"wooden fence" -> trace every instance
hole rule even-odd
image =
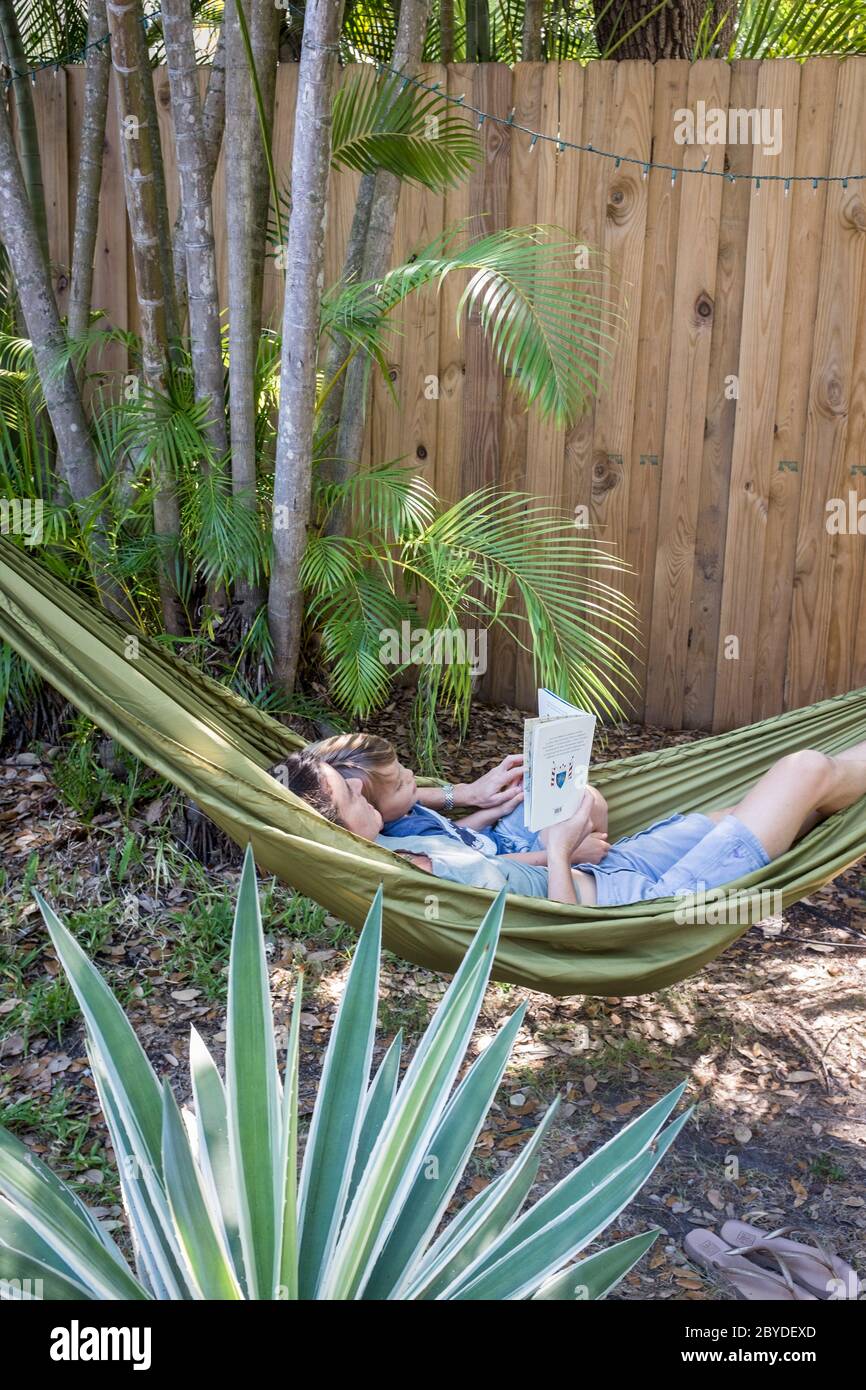
[[[866,538],[856,530],[857,506],[866,492],[866,182],[755,182],[669,173],[553,147],[487,121],[480,130],[485,156],[472,178],[443,197],[404,187],[394,253],[401,258],[459,219],[483,213],[485,228],[550,222],[605,251],[625,321],[603,396],[572,430],[560,432],[526,412],[492,364],[476,324],[455,328],[456,282],[409,304],[390,367],[401,405],[376,386],[367,445],[376,460],[408,455],[448,499],[488,483],[530,489],[572,510],[588,505],[593,533],[613,542],[635,571],[626,584],[640,611],[645,645],[634,665],[644,693],[636,713],[669,727],[727,728],[866,683],[866,623],[860,620]],[[428,77],[476,106],[532,128],[637,159],[739,174],[845,175],[866,173],[866,59],[813,59],[802,65],[787,61],[616,63],[429,68]],[[82,107],[83,71],[41,74],[36,89],[59,300],[63,304]],[[95,299],[112,322],[135,327],[134,290],[113,108],[103,178]],[[681,145],[677,113],[703,102],[706,110],[765,110],[781,121],[781,149],[774,155],[753,143]],[[490,695],[527,706],[535,699],[528,660],[497,643],[487,682]],[[335,177],[327,246],[327,282],[338,277],[358,178]],[[297,71],[287,65],[279,70],[275,146],[278,178],[289,178]],[[155,73],[172,209],[177,199],[167,76]],[[223,162],[214,187],[220,273],[225,279]],[[270,262],[264,291],[266,316],[278,322],[280,278]],[[828,501],[844,500],[848,530],[828,531]]]

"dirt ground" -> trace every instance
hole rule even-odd
[[[528,1005],[525,1024],[453,1208],[508,1165],[557,1093],[564,1101],[545,1148],[535,1198],[608,1139],[629,1118],[686,1078],[693,1115],[649,1182],[600,1243],[655,1227],[663,1233],[648,1255],[612,1296],[618,1299],[727,1300],[733,1288],[687,1262],[681,1240],[694,1226],[719,1229],[728,1216],[798,1231],[845,1257],[866,1277],[866,871],[857,867],[778,919],[756,926],[696,977],[651,996],[556,999],[511,985],[490,984],[472,1047],[483,1045],[523,1000]],[[203,872],[165,830],[165,797],[138,806],[128,822],[111,806],[85,820],[65,804],[56,789],[51,749],[0,760],[0,1090],[0,1118],[66,1177],[123,1237],[122,1215],[111,1157],[83,1050],[81,1027],[29,890],[37,885],[76,931],[117,990],[158,1073],[171,1076],[181,1100],[188,1100],[188,1032],[193,1023],[222,1063],[225,970],[238,861],[232,853]],[[302,1109],[308,1116],[353,940],[347,928],[278,885],[267,883],[264,910],[277,1023],[287,1024],[294,962],[305,957],[311,982],[303,1016]],[[385,953],[376,1062],[402,1026],[408,1059],[448,981]],[[478,706],[465,743],[446,737],[443,761],[447,776],[465,782],[521,744],[523,715],[513,710]],[[694,737],[628,725],[609,732],[609,758]],[[397,743],[407,761],[405,696],[399,696],[370,726]]]

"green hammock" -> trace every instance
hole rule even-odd
[[[251,841],[258,864],[356,928],[361,928],[377,885],[384,884],[384,945],[402,957],[437,970],[454,972],[493,894],[431,877],[390,852],[329,823],[275,781],[265,770],[302,741],[269,716],[89,604],[12,543],[0,538],[0,635],[58,690],[109,735],[174,784],[240,845]],[[514,896],[508,900],[493,976],[553,994],[631,995],[656,990],[693,974],[746,930],[749,922],[681,926],[674,914],[680,903],[670,897],[618,908],[583,908]],[[611,839],[631,833],[674,811],[713,810],[734,802],[781,754],[806,745],[832,753],[866,737],[866,688],[723,735],[594,767],[591,779],[609,800]],[[786,907],[841,873],[866,852],[866,800],[832,817],[761,872],[739,879],[735,886],[755,893],[780,891]],[[756,905],[755,921],[767,913]]]

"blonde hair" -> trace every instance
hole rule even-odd
[[[339,734],[308,745],[305,751],[330,764],[344,779],[357,778],[362,781],[366,795],[371,799],[382,789],[382,783],[385,772],[396,760],[396,750],[387,740],[372,734],[362,732]]]

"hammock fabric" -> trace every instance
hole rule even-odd
[[[0,537],[0,636],[89,718],[151,768],[172,782],[241,846],[251,841],[258,865],[358,929],[380,882],[384,891],[384,944],[393,952],[423,966],[453,973],[491,900],[491,892],[432,878],[397,856],[326,821],[267,774],[266,769],[303,741],[269,716],[81,598],[22,550]],[[554,994],[633,995],[656,990],[693,974],[745,931],[749,921],[683,926],[674,917],[680,902],[669,897],[615,909],[584,908],[513,896],[508,899],[493,977]],[[805,746],[833,753],[866,738],[866,688],[720,735],[594,767],[591,779],[609,800],[611,839],[634,832],[673,811],[712,810],[731,804],[781,755]],[[866,803],[866,798],[832,817],[762,871],[736,881],[755,895],[780,891],[785,908],[851,866],[866,852]],[[756,901],[753,921],[768,914]]]

